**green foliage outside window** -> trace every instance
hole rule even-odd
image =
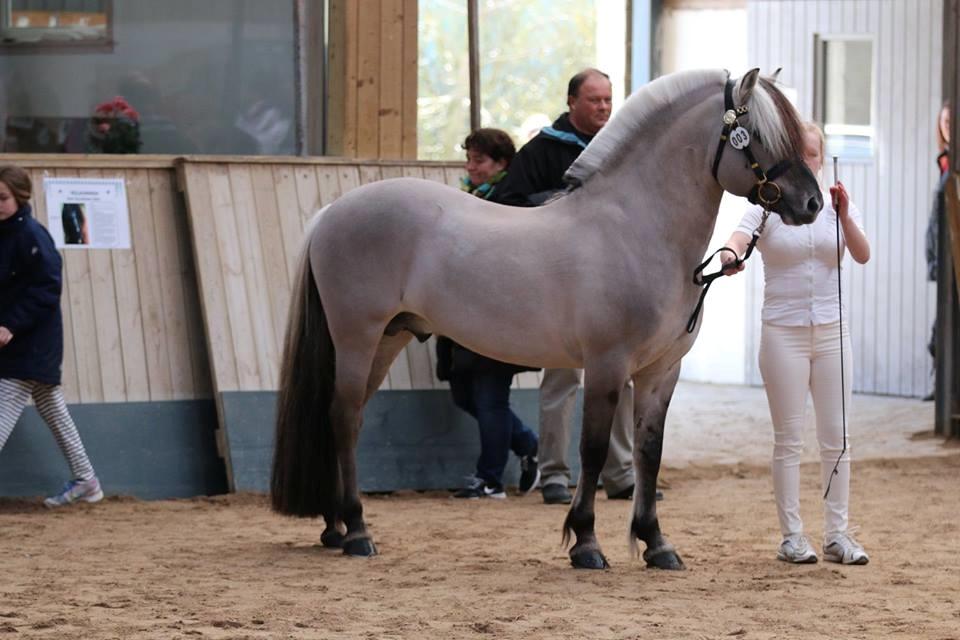
[[[572,74],[587,66],[596,66],[596,4],[605,0],[481,0],[479,21],[482,109],[482,126],[502,128],[510,133],[519,148],[526,140],[525,122],[530,123],[538,113],[551,121],[565,110],[567,82]],[[418,157],[422,159],[459,159],[463,154],[460,144],[469,131],[469,90],[466,3],[459,0],[421,0],[419,6]]]

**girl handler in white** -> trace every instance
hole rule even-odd
[[[95,502],[104,498],[100,486],[66,406],[60,384],[63,353],[63,332],[60,303],[62,261],[47,230],[33,218],[29,202],[32,192],[31,178],[21,167],[0,166],[0,451],[15,426],[28,400],[32,397],[38,411],[51,430],[68,463],[73,479],[67,482],[59,493],[46,499],[45,506],[57,507],[79,501]]]
[[[770,216],[757,245],[763,259],[765,283],[759,363],[775,432],[772,471],[780,526],[783,537],[777,557],[791,563],[816,563],[817,557],[805,537],[799,511],[799,469],[807,392],[813,397],[824,490],[831,483],[824,505],[824,560],[846,564],[866,564],[869,556],[848,532],[850,462],[848,446],[831,482],[831,476],[843,449],[843,405],[850,406],[852,358],[845,312],[841,321],[838,281],[837,219],[840,226],[840,256],[846,249],[857,263],[866,263],[870,256],[870,246],[863,231],[861,213],[851,201],[841,182],[825,193],[823,209],[813,225],[785,226],[778,216]],[[824,151],[824,137],[817,124],[805,124],[804,161],[815,175],[820,176]],[[726,245],[742,256],[763,213],[760,206],[750,207]],[[843,335],[843,394],[841,398],[841,331]],[[737,267],[728,264],[726,270],[730,275],[744,268],[742,263]],[[732,254],[724,252],[724,263],[733,262]]]

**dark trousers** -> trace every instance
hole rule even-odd
[[[481,443],[481,452],[477,462],[477,477],[492,483],[501,483],[510,450],[519,457],[536,454],[537,448],[537,435],[527,427],[511,409],[509,402],[510,386],[514,374],[510,372],[486,371],[473,371],[454,374],[449,380],[454,403],[477,420]]]

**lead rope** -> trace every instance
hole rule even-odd
[[[761,221],[754,231],[750,242],[742,258],[730,247],[724,246],[714,252],[703,262],[695,268],[693,275],[693,284],[703,287],[696,306],[689,319],[686,328],[687,333],[692,333],[695,328],[707,293],[713,281],[724,274],[725,267],[721,264],[721,270],[705,276],[701,274],[716,255],[724,251],[734,253],[734,260],[726,266],[738,267],[750,257],[764,229],[770,212],[764,207]]]
[[[829,493],[834,476],[838,475],[838,467],[847,449],[847,434],[845,400],[844,362],[843,353],[842,302],[841,275],[840,271],[841,263],[840,230],[839,212],[835,202],[836,232],[838,288],[838,299],[840,338],[841,394],[843,447],[829,478],[823,498],[825,500]],[[834,179],[837,184],[838,159],[834,155]]]

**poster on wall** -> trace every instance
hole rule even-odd
[[[48,215],[48,228],[58,248],[65,249],[127,249],[131,248],[128,206],[124,179],[44,178],[44,190]]]

